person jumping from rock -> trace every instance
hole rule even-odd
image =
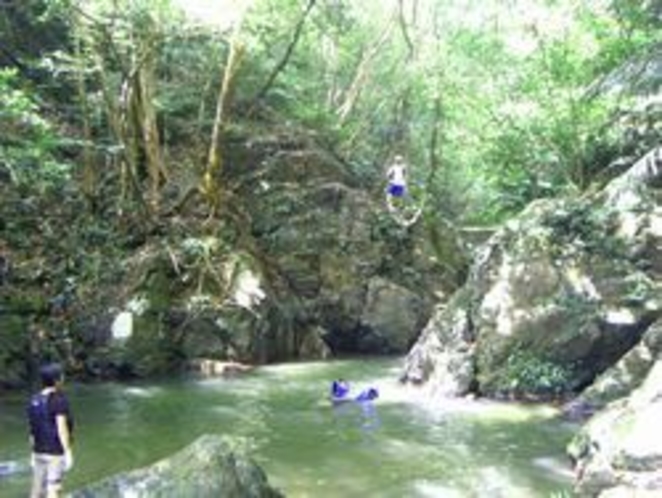
[[[394,211],[396,208],[395,199],[402,199],[406,193],[407,187],[407,166],[402,156],[400,155],[396,155],[386,174],[388,182],[387,191],[387,203],[390,211]]]

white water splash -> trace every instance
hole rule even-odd
[[[162,388],[158,387],[140,387],[132,386],[124,389],[124,393],[130,396],[142,398],[151,398],[163,392]]]

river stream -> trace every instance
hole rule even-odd
[[[265,469],[271,483],[293,498],[377,497],[382,498],[425,497],[456,498],[558,498],[569,495],[571,475],[564,449],[575,428],[558,420],[552,407],[463,400],[430,401],[417,389],[397,384],[398,360],[354,359],[325,362],[287,364],[263,367],[246,376],[229,379],[190,379],[128,384],[109,383],[66,386],[76,418],[74,470],[67,476],[65,488],[70,490],[121,471],[149,464],[182,448],[203,433],[218,433],[242,438],[254,459]],[[0,478],[0,498],[26,497],[29,484],[27,437],[24,415],[25,394],[15,393],[0,398],[0,465],[9,475]],[[330,382],[339,377],[349,380],[355,390],[376,386],[381,396],[370,404],[349,403],[333,407],[326,398]]]

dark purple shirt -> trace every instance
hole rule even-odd
[[[62,392],[56,391],[49,394],[38,393],[32,396],[28,408],[28,418],[30,426],[30,430],[33,440],[33,451],[40,454],[61,455],[65,452],[58,434],[56,419],[58,415],[65,415],[70,432],[73,430],[73,422],[67,398]]]

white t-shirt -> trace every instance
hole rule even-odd
[[[406,185],[406,173],[405,175],[406,166],[401,163],[396,163],[391,166],[388,171],[387,174],[389,181],[392,185],[398,185],[402,186]]]

